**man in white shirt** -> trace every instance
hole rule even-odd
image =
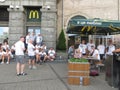
[[[29,31],[25,38],[25,44],[26,44],[25,48],[27,49],[28,42],[30,38],[30,33]]]
[[[88,44],[87,42],[87,48],[90,53],[91,49],[91,46],[94,46],[95,48],[95,43],[94,45],[92,38]]]
[[[24,51],[25,49],[24,40],[24,36],[21,36],[19,42],[18,40],[15,44],[15,49],[16,61],[17,63],[16,68],[17,76],[24,75],[26,75],[25,71],[24,73],[25,63]]]
[[[40,45],[42,45],[43,38],[41,34],[37,34],[39,35],[36,37],[36,43]]]
[[[87,45],[85,44],[85,40],[82,40],[82,42],[79,46],[79,49],[80,47],[82,51],[82,55],[86,55],[87,51]]]
[[[106,54],[113,55],[113,51],[115,50],[115,46],[113,45],[112,40],[109,40],[109,45],[108,45]]]
[[[100,55],[100,58],[102,61],[105,54],[105,47],[102,43],[101,41],[100,43],[97,47],[98,50]]]

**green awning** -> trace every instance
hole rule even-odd
[[[119,34],[120,32],[120,21],[114,20],[108,20],[94,19],[71,19],[69,22],[67,30],[67,33],[77,34],[75,33],[82,34],[108,34],[106,33],[113,34]]]
[[[114,20],[108,20],[94,19],[73,19],[69,21],[70,26],[71,25],[78,26],[92,26],[105,27],[113,26],[114,27],[120,27],[120,21]]]

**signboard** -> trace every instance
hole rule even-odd
[[[27,9],[27,21],[36,22],[40,22],[41,20],[41,14],[40,9]]]
[[[71,19],[69,23],[70,25],[75,26],[91,26],[104,27],[111,27],[109,26],[116,27],[120,27],[120,21],[115,20],[117,21],[113,20],[103,20],[99,19],[101,20],[97,19],[99,20],[93,19]]]
[[[39,19],[39,12],[36,10],[30,10],[29,17],[29,19],[34,18],[35,19]]]

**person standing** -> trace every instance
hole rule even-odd
[[[109,55],[113,55],[113,51],[115,50],[115,46],[112,41],[111,38],[108,43],[109,45],[107,47],[106,54]]]
[[[35,46],[33,45],[33,41],[30,39],[28,43],[28,47],[27,47],[29,59],[29,69],[37,69],[35,65]]]
[[[29,38],[30,40],[30,32],[28,32],[28,33],[25,37],[25,42],[24,40],[25,44],[25,48],[27,49]]]
[[[104,58],[103,58],[105,54],[105,45],[101,44],[103,43],[101,41],[100,43],[97,47],[97,48],[99,52],[101,61],[103,61]]]
[[[25,48],[24,41],[25,40],[23,35],[22,37],[21,35],[19,42],[18,40],[15,44],[15,55],[17,64],[16,67],[17,76],[23,75],[23,76],[28,74],[24,72],[25,64],[26,60],[25,62],[24,52]]]
[[[40,45],[41,47],[43,39],[43,38],[41,34],[38,34],[38,36],[36,36],[36,43]]]
[[[79,46],[80,49],[81,47],[82,52],[82,56],[86,55],[87,53],[87,45],[85,44],[85,40],[82,40],[82,42]]]
[[[36,39],[35,41],[36,37],[36,36],[34,32],[33,31],[31,36],[30,34],[30,38],[33,42],[34,47],[36,44]]]

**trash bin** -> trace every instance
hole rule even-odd
[[[119,84],[118,86],[119,82],[119,76],[120,64],[120,60],[119,62],[120,57],[120,53],[115,53],[112,55],[107,55],[107,57],[105,63],[105,79],[109,85],[115,88],[118,88]]]

